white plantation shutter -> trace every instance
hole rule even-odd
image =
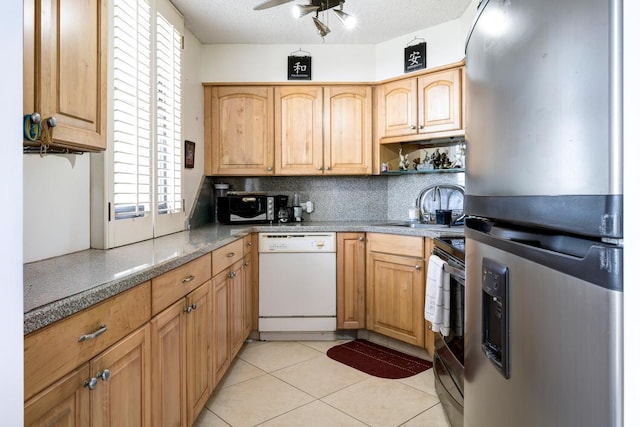
[[[182,34],[182,18],[166,0],[114,0],[113,67],[113,202],[110,226],[110,248],[181,230],[185,227],[181,184],[182,163],[181,68]]]
[[[159,13],[157,17],[157,37],[156,52],[157,86],[156,91],[157,99],[156,142],[157,164],[156,176],[157,182],[157,212],[161,214],[170,214],[182,211],[181,177],[182,155],[181,143],[182,139],[181,122],[181,54],[182,34]]]

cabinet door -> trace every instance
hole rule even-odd
[[[107,56],[107,1],[44,0],[40,2],[35,16],[32,0],[26,0],[24,4],[25,20],[30,20],[25,27],[24,94],[24,114],[38,111],[44,119],[54,116],[58,124],[53,130],[54,143],[65,147],[90,151],[104,150],[106,146],[106,78]]]
[[[228,307],[229,291],[229,270],[224,270],[216,275],[213,280],[213,315],[214,319],[213,322],[214,328],[213,335],[214,339],[213,354],[213,368],[215,375],[214,385],[218,383],[228,368],[230,363],[230,354],[229,323],[230,315]]]
[[[417,103],[417,82],[415,78],[408,78],[380,85],[377,90],[378,94],[378,129],[380,137],[388,137],[410,135],[415,135],[417,132],[417,115],[416,111]]]
[[[229,309],[231,317],[230,328],[230,351],[231,349],[230,359],[233,359],[243,344],[245,337],[245,295],[243,262],[242,260],[232,266],[229,273]]]
[[[255,268],[254,265],[254,257],[252,252],[244,256],[242,268],[243,266],[243,295],[242,297],[244,305],[243,310],[243,340],[247,338],[251,332],[253,325],[253,277]]]
[[[95,376],[108,370],[109,378],[99,379],[96,387],[91,393],[91,410],[92,426],[97,427],[120,426],[127,427],[150,426],[150,331],[148,323],[122,340],[91,361],[90,366],[91,374]]]
[[[323,104],[322,87],[291,86],[293,87],[275,87],[275,132],[276,174],[283,175],[315,175],[322,174],[324,168],[323,155],[322,102]]]
[[[89,425],[90,413],[89,408],[90,390],[82,384],[91,377],[88,363],[73,371],[25,403],[24,416],[24,426],[73,427],[81,427]]]
[[[162,427],[183,427],[187,425],[186,376],[186,328],[185,299],[181,298],[178,302],[167,308],[151,320],[151,368],[152,376],[151,380],[152,392],[152,425]]]
[[[274,173],[274,128],[273,105],[273,87],[224,87],[206,86],[204,91],[205,101],[204,111],[205,119],[205,143],[204,150],[206,175],[270,175]]]
[[[418,79],[418,104],[419,132],[424,134],[438,132],[458,130],[462,129],[461,69],[457,68],[426,75]]]
[[[367,293],[366,312],[367,328],[374,331],[420,347],[424,346],[424,292],[425,286],[422,259],[373,252],[368,254],[367,277]]]
[[[324,88],[324,173],[339,175],[361,175],[370,174],[372,170],[371,154],[372,150],[372,130],[371,126],[372,108],[372,101],[371,88],[366,86],[330,86]]]
[[[337,239],[337,329],[356,329],[365,328],[365,242],[364,233],[338,233]]]
[[[186,297],[186,329],[187,343],[186,347],[187,365],[187,425],[192,425],[198,415],[204,406],[212,391],[213,374],[211,353],[213,336],[212,331],[213,324],[212,289],[211,281],[208,281]]]

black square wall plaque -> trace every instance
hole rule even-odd
[[[311,80],[311,56],[288,56],[288,80]]]
[[[405,73],[427,68],[426,67],[426,42],[419,43],[406,47],[404,53],[404,62],[405,64],[404,69]]]

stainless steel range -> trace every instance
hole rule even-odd
[[[435,340],[434,369],[436,390],[448,419],[452,427],[461,427],[463,423],[464,377],[464,348],[465,292],[464,237],[458,238],[442,238],[434,240],[434,248],[432,252],[446,262],[445,269],[449,274],[450,299],[449,322],[450,327],[448,335],[444,336],[441,332],[436,333]]]

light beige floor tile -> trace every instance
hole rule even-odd
[[[311,359],[289,367],[271,373],[271,374],[317,398],[321,398],[355,383],[371,377],[367,374],[362,372],[324,356]]]
[[[266,374],[266,372],[250,364],[239,358],[236,358],[225,375],[217,386],[219,388],[223,388]]]
[[[428,410],[424,412],[401,426],[405,427],[449,427],[449,424],[447,420],[441,404],[437,404]]]
[[[427,393],[421,392],[412,387],[394,380],[383,379],[372,377],[330,395],[321,400],[338,409],[371,426],[388,427],[395,427],[409,420],[439,402],[438,398]]]
[[[307,427],[364,427],[366,425],[351,417],[320,401],[315,401],[291,411],[260,425],[262,427],[272,426],[275,427],[298,427],[302,426]]]
[[[216,390],[206,405],[212,412],[230,425],[236,427],[253,426],[296,408],[314,400],[313,397],[297,389],[270,375],[263,375],[228,387]]]
[[[296,342],[255,342],[245,344],[239,354],[239,358],[267,372],[271,372],[303,361],[322,356],[322,353],[309,347]]]
[[[230,426],[206,408],[204,408],[194,423],[193,427],[228,427]]]
[[[327,351],[334,346],[343,344],[353,340],[337,340],[335,341],[308,341],[300,342],[300,344],[310,347],[316,350],[326,354]]]
[[[399,379],[398,381],[408,385],[415,388],[419,390],[430,394],[434,396],[438,396],[435,389],[434,368],[430,368],[430,369],[410,377]]]

